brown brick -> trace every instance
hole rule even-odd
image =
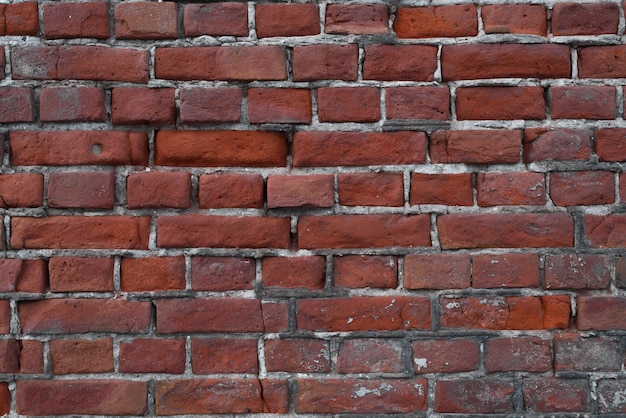
[[[119,354],[119,373],[157,373],[182,374],[185,370],[185,339],[152,339],[145,338],[141,339],[136,339],[130,342],[121,342]]]
[[[484,5],[481,10],[481,14],[484,30],[486,34],[498,33],[527,34],[543,36],[547,36],[547,16],[546,7],[541,4],[494,4],[492,5]]]
[[[183,256],[170,256],[168,257],[124,258],[121,261],[121,290],[129,292],[163,291],[170,290],[179,290],[185,288],[185,260]]]
[[[52,372],[59,375],[70,374],[101,373],[110,373],[114,371],[113,354],[113,343],[112,338],[106,338],[94,340],[54,340],[50,341],[50,355],[52,368]]]
[[[558,172],[550,174],[550,195],[554,204],[558,206],[597,205],[613,203],[615,198],[615,177],[614,173],[605,171],[581,171],[579,172]]]
[[[193,338],[191,344],[191,351],[192,369],[195,374],[240,373],[247,373],[254,374],[258,373],[257,344],[257,339],[245,338],[230,339],[224,338]]]
[[[471,267],[471,260],[469,255],[465,254],[432,254],[428,255],[416,254],[408,254],[404,260],[404,287],[407,289],[461,289],[470,287],[471,279],[470,269]]]
[[[186,4],[184,10],[184,26],[185,36],[200,36],[204,35],[219,36],[248,36],[248,11],[247,4],[235,2],[221,2],[219,3],[197,4]]]
[[[112,92],[112,121],[114,125],[171,125],[175,124],[176,120],[175,90],[170,88],[159,88],[155,89],[147,88],[115,88]]]
[[[398,261],[396,256],[379,256],[357,255],[345,255],[333,257],[334,277],[334,284],[339,287],[356,288],[395,288],[397,285],[398,267]]]
[[[520,130],[514,130],[493,129],[493,130],[442,131],[436,131],[431,134],[430,149],[431,161],[437,163],[495,164],[512,164],[520,162],[520,146],[522,138]]]
[[[489,173],[479,173],[477,177],[477,200],[479,206],[520,205],[546,205],[546,183],[543,173],[523,173],[509,172],[505,173],[491,172]]]
[[[474,36],[478,34],[478,24],[477,9],[475,5],[471,4],[454,5],[419,7],[401,7],[397,10],[393,28],[399,38],[424,38]]]
[[[323,122],[377,122],[380,118],[380,96],[379,89],[375,87],[322,87],[317,90],[318,110],[319,120]]]
[[[324,288],[326,276],[326,258],[322,256],[303,256],[301,257],[267,257],[262,260],[262,280],[264,288],[302,288],[315,290]]]
[[[402,372],[402,355],[403,351],[401,341],[397,340],[377,339],[372,338],[370,339],[352,339],[344,341],[340,346],[337,361],[337,372],[341,374],[358,373],[398,373]]]
[[[248,258],[224,257],[193,257],[191,265],[192,289],[198,291],[219,291],[252,289],[256,273],[256,267],[254,259]]]
[[[411,205],[424,204],[435,204],[455,206],[469,206],[473,205],[472,179],[472,175],[467,173],[455,174],[432,174],[412,173],[411,178],[410,198],[409,200]]]
[[[309,89],[271,88],[252,88],[248,90],[248,117],[250,123],[299,123],[310,124],[312,116],[312,108],[311,93]]]
[[[576,119],[590,119],[594,120],[605,119],[614,120],[617,112],[616,105],[616,92],[614,87],[606,86],[566,86],[560,87],[550,87],[551,97],[551,115],[553,118]]]
[[[294,3],[290,4],[270,3],[268,4],[258,4],[255,9],[256,25],[256,33],[259,38],[286,36],[300,36],[315,35],[320,33],[320,21],[318,8],[317,4],[310,3],[298,4]]]
[[[528,128],[524,130],[524,162],[530,162],[550,160],[561,161],[580,161],[587,160],[591,154],[589,133],[583,130],[573,129],[548,128]]]
[[[21,207],[37,207],[42,205],[43,201],[44,178],[42,174],[36,173],[19,173],[15,174],[4,174],[0,175],[0,207],[4,208]]]
[[[170,39],[178,37],[177,26],[177,3],[173,2],[143,2],[129,2],[116,4],[114,9],[115,31],[116,38],[121,39]]]
[[[199,190],[198,203],[200,208],[263,208],[264,204],[264,181],[262,176],[258,174],[223,173],[225,174],[205,174],[200,176],[199,181]]]
[[[44,36],[49,39],[66,38],[91,38],[104,39],[109,38],[110,34],[109,19],[109,3],[102,1],[92,1],[83,3],[60,3],[48,2],[43,5],[43,28]]]
[[[416,373],[444,373],[469,372],[477,369],[479,365],[479,347],[476,341],[468,339],[456,339],[442,340],[432,339],[430,340],[421,340],[412,342],[412,359],[413,367]]]
[[[181,172],[156,172],[151,172],[131,173],[127,179],[127,201],[128,209],[157,208],[168,207],[184,209],[190,207],[191,203],[191,177],[189,173]]]
[[[102,122],[106,120],[105,98],[104,89],[93,87],[50,87],[41,89],[39,103],[40,101],[40,119],[45,122],[71,122],[75,121]]]
[[[490,87],[462,87],[457,89],[456,106],[458,120],[497,120],[502,119],[507,120],[518,119],[541,120],[545,118],[545,111],[544,88],[535,86],[521,87],[488,86]]]
[[[240,122],[241,115],[242,90],[238,88],[227,88],[217,87],[215,88],[199,88],[181,89],[180,94],[180,116],[181,122],[191,124],[234,122]]]
[[[114,272],[114,258],[108,258],[60,256],[50,258],[48,266],[49,270],[49,282],[51,292],[97,292],[110,291],[114,290],[113,278]]]
[[[559,3],[555,4],[552,12],[552,33],[557,36],[588,35],[613,34],[617,34],[620,13],[618,4],[612,3],[584,4],[572,2],[570,3]]]
[[[268,208],[301,207],[330,207],[334,206],[334,176],[330,174],[326,175],[293,176],[285,175],[269,175],[267,182],[267,198]]]
[[[105,172],[56,172],[50,174],[48,186],[48,205],[53,208],[79,208],[102,209],[110,209],[114,207],[115,203],[115,171],[107,171]]]
[[[317,44],[317,45],[296,46],[293,50],[293,67],[292,69],[294,81],[313,81],[326,79],[335,80],[346,80],[355,81],[358,76],[358,44],[334,45]]]
[[[312,373],[330,373],[330,351],[328,341],[309,339],[307,340],[265,340],[265,354],[267,369],[270,372]]]
[[[430,86],[424,86],[422,87],[390,87],[385,89],[386,115],[388,119],[436,120],[448,120],[450,116],[450,93],[448,87]]]
[[[365,47],[365,57],[363,67],[363,79],[402,81],[432,81],[434,78],[434,73],[437,68],[437,47],[433,46],[417,45],[369,45]]]
[[[387,5],[383,4],[328,4],[326,8],[325,25],[325,32],[331,34],[380,34],[389,32],[388,24],[389,14]]]
[[[472,275],[472,287],[477,288],[509,288],[538,287],[540,283],[539,259],[537,254],[513,253],[507,254],[482,254],[473,256]]]

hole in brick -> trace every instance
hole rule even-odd
[[[101,153],[101,145],[99,144],[94,144],[92,147],[92,153],[95,155],[100,155]]]

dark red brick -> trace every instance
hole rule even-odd
[[[220,3],[196,4],[186,4],[184,10],[184,29],[185,35],[190,37],[206,35],[217,36],[248,36],[248,9],[247,4],[235,2],[218,2]]]
[[[328,4],[326,8],[325,25],[325,32],[331,34],[380,34],[389,32],[388,23],[388,17],[389,13],[387,5],[383,4]]]

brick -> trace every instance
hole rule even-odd
[[[608,288],[610,280],[610,261],[608,256],[591,254],[589,255],[581,254],[546,255],[545,268],[545,289],[604,289]]]
[[[616,92],[614,87],[606,86],[568,86],[558,87],[550,87],[551,97],[551,116],[556,119],[590,119],[594,120],[607,119],[613,120],[616,116]]]
[[[437,67],[437,57],[438,49],[436,46],[418,45],[369,45],[364,48],[365,56],[363,67],[363,79],[405,81],[432,81]]]
[[[318,45],[295,46],[293,49],[292,66],[293,80],[298,81],[335,80],[356,81],[358,76],[358,55],[359,53],[357,44],[336,45],[330,44],[316,44]]]
[[[546,6],[539,4],[496,4],[492,5],[484,5],[481,9],[481,15],[483,22],[483,26],[485,33],[490,34],[500,33],[523,34],[527,34],[543,36],[547,36],[547,17]]]
[[[287,311],[288,305],[286,301],[279,302],[271,301],[263,301],[261,305],[265,332],[280,332],[287,331],[288,326],[287,317]]]
[[[255,208],[260,209],[264,207],[265,185],[262,175],[256,174],[224,173],[222,174],[207,174],[199,176],[199,185],[198,204],[200,208]]]
[[[553,128],[528,128],[524,130],[524,162],[530,162],[551,160],[558,161],[583,161],[588,159],[591,154],[589,133],[585,130]]]
[[[450,95],[448,87],[428,86],[421,86],[419,87],[390,87],[385,89],[386,115],[387,119],[432,120],[448,120],[450,116]]]
[[[320,33],[320,21],[318,7],[316,4],[309,3],[299,4],[273,4],[257,4],[255,8],[256,26],[256,31],[258,38],[275,37],[287,37],[315,35]]]
[[[20,370],[20,366],[19,362],[20,358],[20,347],[19,342],[13,339],[7,340],[0,340],[0,373],[18,373]]]
[[[193,299],[164,299],[156,300],[157,320],[156,326],[158,334],[181,333],[197,333],[220,332],[226,333],[263,332],[263,321],[259,299],[225,298],[195,298]]]
[[[10,323],[12,314],[11,313],[11,308],[8,300],[0,300],[0,333],[5,334],[10,334]]]
[[[492,339],[487,341],[486,348],[485,368],[487,373],[515,371],[530,372],[544,372],[551,371],[552,367],[552,351],[549,340],[544,339],[537,337],[522,337],[505,337]]]
[[[263,391],[263,411],[269,413],[279,413],[286,414],[289,410],[289,392],[288,385],[286,380],[270,379],[262,379],[261,383]]]
[[[293,176],[287,175],[270,175],[267,180],[267,200],[268,208],[305,207],[334,207],[334,177],[332,174],[322,175]]]
[[[323,332],[358,331],[366,331],[370,330],[383,331],[419,329],[426,330],[430,329],[431,324],[430,315],[430,302],[428,298],[412,297],[357,297],[346,298],[306,299],[297,301],[296,310],[296,320],[298,329]]]
[[[333,257],[334,279],[334,285],[339,287],[356,288],[395,288],[397,285],[397,269],[398,261],[396,256],[378,256],[356,255],[345,255]]]
[[[218,88],[193,88],[180,90],[180,118],[182,123],[191,124],[239,122],[241,118],[242,89],[237,88],[216,87]]]
[[[15,174],[4,174],[0,175],[0,207],[4,208],[25,207],[37,207],[43,205],[43,200],[44,178],[42,174],[38,173],[19,173]]]
[[[110,373],[114,371],[113,356],[113,343],[112,338],[105,338],[93,340],[54,340],[50,341],[50,354],[52,370],[53,374],[61,375],[70,374],[103,373]]]
[[[273,88],[252,88],[248,90],[248,118],[250,123],[299,123],[310,124],[312,117],[312,108],[311,93],[309,89]]]
[[[626,138],[626,129],[620,128],[607,128],[605,129],[597,129],[595,137],[595,151],[601,161],[615,162],[626,161],[626,142],[624,142],[624,138]]]
[[[155,89],[147,88],[114,88],[112,92],[112,121],[114,125],[171,125],[175,124],[176,120],[175,90],[170,88],[159,88]]]
[[[556,36],[589,35],[612,34],[617,34],[619,19],[619,8],[618,4],[611,3],[585,4],[573,3],[561,3],[555,4],[552,13],[552,33]]]
[[[126,333],[147,332],[150,323],[151,311],[151,303],[125,300],[87,299],[77,299],[67,298],[20,302],[18,308],[22,331],[26,334],[58,334],[100,332]]]
[[[391,340],[375,339],[353,339],[344,341],[339,348],[337,363],[337,369],[338,373],[402,373],[402,345],[400,340]]]
[[[53,166],[74,165],[131,165],[146,166],[148,162],[148,143],[146,134],[142,132],[104,131],[51,131],[47,132],[25,131],[11,131],[9,137],[12,165],[16,166],[25,165],[49,165]]]
[[[262,280],[264,288],[302,288],[315,290],[324,288],[326,275],[326,258],[322,256],[303,256],[301,257],[267,257],[262,260]]]
[[[440,241],[443,249],[478,248],[511,248],[572,247],[574,242],[573,218],[568,214],[453,214],[439,216],[437,220]]]
[[[626,216],[615,214],[610,214],[605,216],[595,215],[586,215],[584,220],[587,240],[592,247],[607,248],[618,248],[626,245]]]
[[[554,348],[555,352],[554,363],[555,372],[616,372],[621,370],[623,359],[623,355],[621,350],[619,341],[615,339],[599,337],[592,337],[582,338],[578,335],[574,334],[565,334],[555,336],[554,341]]]
[[[622,289],[626,287],[626,257],[618,256],[615,262],[615,286]]]
[[[0,78],[4,78],[6,77],[5,70],[6,63],[5,50],[4,46],[0,46]],[[0,31],[1,29],[1,22],[0,24]]]
[[[626,329],[626,319],[622,314],[626,306],[626,298],[621,297],[601,296],[582,296],[578,298],[578,304],[577,327],[581,330],[622,330]]]
[[[249,258],[227,257],[193,257],[191,263],[191,267],[192,289],[198,291],[219,291],[252,289],[256,274],[256,268],[254,259]]]
[[[8,383],[0,383],[0,413],[7,414],[11,411],[11,402],[12,396],[10,390],[9,392]]]
[[[208,247],[235,248],[288,248],[290,244],[290,218],[263,218],[250,216],[240,217],[201,215],[181,215],[179,216],[160,216],[157,221],[157,246],[165,248]]]
[[[411,413],[426,410],[427,381],[423,379],[328,379],[321,380],[306,379],[296,379],[295,408],[296,413],[337,414],[345,413],[378,414]]]
[[[492,172],[487,173],[478,173],[477,178],[477,201],[479,206],[520,205],[546,205],[546,185],[544,174],[540,173],[516,172],[508,172],[504,173]]]
[[[411,205],[430,204],[434,204],[454,206],[473,206],[472,175],[468,173],[456,174],[431,174],[413,173],[411,176],[411,182],[409,202]]]
[[[45,248],[68,249],[148,249],[150,222],[149,217],[112,216],[52,216],[43,218],[14,217],[11,221],[11,248],[16,249],[41,249]],[[58,239],[62,236],[63,240]]]
[[[430,340],[421,340],[412,342],[412,362],[415,373],[443,373],[466,372],[472,371],[477,369],[479,364],[479,347],[476,341],[468,339],[453,339],[447,340],[434,339]]]
[[[413,215],[407,216],[396,214],[375,214],[373,215],[340,215],[318,216],[300,216],[298,224],[298,247],[302,249],[341,248],[400,247],[427,247],[431,246],[430,229],[430,221],[428,215]]]
[[[326,8],[325,23],[325,32],[329,34],[383,34],[389,31],[388,25],[389,13],[387,5],[383,4],[328,4]]]
[[[25,122],[34,122],[36,117],[34,108],[35,100],[33,89],[25,87],[0,87],[0,123]]]
[[[182,374],[185,370],[185,339],[137,339],[130,342],[121,342],[119,354],[119,373],[157,373]]]
[[[207,338],[199,339],[193,338],[191,345],[191,351],[192,369],[195,374],[239,373],[243,373],[258,374],[257,346],[257,340],[249,338],[237,339],[215,338]]]
[[[322,87],[317,90],[318,110],[318,117],[321,122],[377,122],[380,118],[380,98],[379,89],[375,87]]]
[[[578,73],[580,78],[619,78],[626,77],[626,46],[620,45],[608,46],[593,46],[580,48],[578,51]]]
[[[110,37],[109,16],[109,4],[103,1],[92,1],[83,3],[58,3],[48,2],[43,5],[43,30],[44,36],[48,39],[71,38],[87,38],[106,39]]]
[[[421,7],[399,7],[396,13],[396,17],[393,26],[393,28],[399,38],[426,38],[451,37],[474,36],[478,34],[478,26],[477,9],[475,5],[471,4],[460,4],[458,5],[453,5]]]
[[[157,48],[155,59],[155,74],[157,78],[176,80],[215,80],[238,81],[267,80],[283,80],[287,78],[286,59],[286,53],[283,46],[259,46],[209,47],[187,47]]]
[[[286,139],[283,133],[255,131],[174,131],[161,130],[156,135],[155,165],[170,166],[213,167],[231,166],[254,167],[273,167],[286,165]]]
[[[599,411],[601,414],[614,413],[626,413],[626,402],[622,395],[626,389],[626,383],[624,379],[603,379],[598,381],[597,387]]]
[[[71,122],[75,121],[102,122],[106,121],[105,97],[103,88],[92,87],[51,87],[47,88],[42,88],[40,95],[40,119],[45,122]]]
[[[29,2],[16,3],[3,5],[1,9],[1,13],[4,29],[4,33],[1,35],[18,36],[22,35],[29,36],[33,36],[37,35],[39,30],[38,7],[38,2]]]
[[[402,173],[338,173],[338,190],[339,204],[346,206],[402,206],[404,203],[404,186]]]
[[[48,265],[49,271],[49,281],[50,291],[55,292],[102,292],[114,290],[113,278],[114,272],[114,259],[105,257],[101,258],[91,257],[85,257],[59,256],[50,258]]]
[[[588,400],[589,384],[586,379],[533,378],[524,379],[522,388],[524,397],[524,405],[526,411],[543,413],[556,412],[584,412],[589,411]]]
[[[436,131],[431,134],[430,148],[431,162],[438,163],[494,164],[505,164],[518,163],[520,159],[521,130],[514,130],[493,129],[495,130]]]
[[[80,171],[82,172],[59,172],[51,173],[49,178],[47,191],[49,208],[78,208],[101,209],[112,209],[115,205],[115,171],[90,172]]]
[[[205,35],[218,36],[248,36],[248,9],[246,4],[234,2],[220,2],[222,3],[198,4],[186,4],[184,8],[184,14],[183,21],[185,36],[192,37]]]
[[[519,119],[540,120],[545,119],[545,110],[544,89],[540,87],[513,87],[492,86],[488,87],[463,87],[457,89],[456,106],[458,120],[479,120],[483,119],[492,120],[502,119],[507,120]]]
[[[44,349],[43,342],[35,340],[22,340],[20,342],[21,346],[19,362],[20,368],[19,372],[26,374],[44,374]],[[2,401],[0,401],[0,405],[2,405]]]
[[[177,290],[185,288],[185,260],[183,256],[166,256],[164,257],[126,258],[121,259],[121,290],[129,292],[163,291],[168,290]]]
[[[436,384],[435,395],[435,411],[442,413],[490,414],[499,413],[513,413],[514,409],[513,396],[516,389],[510,380],[484,378],[479,379],[438,380]],[[485,403],[485,399],[490,400]]]
[[[191,177],[190,173],[182,172],[153,172],[132,173],[127,177],[126,190],[127,205],[129,209],[158,208],[168,207],[172,208],[183,209],[190,208],[191,204]]]
[[[460,45],[447,45],[443,47],[441,56],[443,80],[460,80],[506,78],[569,78],[571,74],[570,53],[569,46],[550,44],[464,44]]]
[[[174,2],[132,2],[116,4],[114,9],[115,35],[117,39],[174,39],[178,37],[177,26],[177,4]]]
[[[473,256],[472,271],[472,287],[477,288],[508,288],[537,287],[540,285],[539,260],[538,255],[533,253],[510,253],[506,254],[481,254]]]
[[[47,264],[45,260],[33,260],[11,259],[0,259],[0,291],[7,292],[45,293],[47,285]]]
[[[294,133],[293,144],[293,165],[297,167],[332,166],[356,166],[413,164],[426,162],[427,139],[424,133],[407,131],[391,132],[311,132],[299,131]]]
[[[265,351],[266,367],[269,372],[313,373],[330,373],[330,351],[328,341],[309,339],[307,340],[265,340]]]
[[[470,272],[471,264],[470,256],[466,254],[431,254],[427,255],[419,254],[407,254],[404,259],[404,287],[407,289],[461,289],[470,287],[470,282],[471,276]]]

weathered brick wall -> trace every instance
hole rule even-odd
[[[542,2],[356,1],[327,0],[314,2],[15,2],[0,5],[1,62],[0,117],[2,135],[0,305],[0,412],[13,415],[165,415],[263,413],[290,414],[527,414],[626,414],[624,362],[626,343],[626,174],[626,124],[623,119],[626,60],[624,5],[613,1],[584,3]]]

